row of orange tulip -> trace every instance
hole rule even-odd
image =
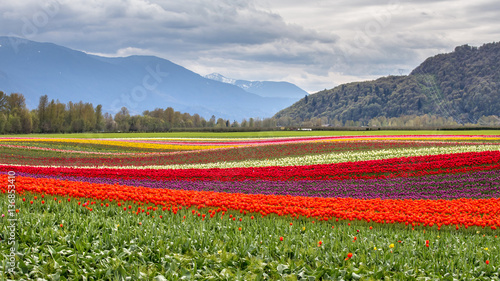
[[[173,211],[182,206],[187,207],[196,206],[200,208],[219,208],[223,210],[239,210],[251,213],[259,213],[263,216],[274,214],[280,216],[289,216],[293,218],[304,217],[312,217],[322,220],[342,219],[381,223],[400,223],[410,225],[421,224],[425,226],[431,226],[435,225],[439,228],[443,225],[454,225],[458,228],[462,226],[466,228],[470,226],[489,227],[493,229],[500,227],[500,198],[482,199],[428,200],[388,200],[372,199],[368,200],[347,198],[318,198],[295,196],[257,195],[230,193],[222,193],[202,191],[192,191],[161,189],[104,184],[97,184],[51,179],[35,179],[27,177],[16,177],[18,192],[28,192],[80,198],[93,198],[97,200],[106,200],[114,202],[142,202],[148,204],[165,207]],[[6,183],[8,175],[0,175],[0,180]],[[5,194],[6,188],[2,186],[1,189]]]

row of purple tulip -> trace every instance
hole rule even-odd
[[[20,173],[16,175],[38,178],[54,178],[66,180],[94,183],[116,184],[132,186],[141,186],[153,188],[165,188],[179,190],[213,191],[218,192],[254,194],[303,196],[316,197],[332,197],[366,199],[378,198],[383,199],[434,199],[481,198],[500,198],[500,170],[470,173],[464,174],[446,174],[420,177],[362,180],[328,181],[248,181],[228,182],[206,181],[166,181],[144,180],[121,180],[102,178],[76,177],[61,177]]]

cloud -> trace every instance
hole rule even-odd
[[[216,0],[212,1],[192,0],[181,1],[167,0],[110,0],[106,1],[70,0],[25,0],[21,1],[5,1],[0,4],[0,35],[15,35],[38,41],[51,42],[91,53],[113,56],[124,56],[136,54],[155,55],[172,61],[201,74],[219,72],[229,77],[251,80],[288,80],[310,92],[332,87],[340,83],[373,78],[392,74],[407,73],[429,56],[450,51],[457,45],[470,44],[477,45],[498,40],[500,33],[500,22],[497,17],[500,4],[492,0],[464,1],[418,1],[388,0],[384,1],[352,0],[327,1],[269,0]]]
[[[256,8],[250,2],[216,1],[163,1],[156,4],[140,0],[130,0],[126,2],[112,0],[105,2],[90,2],[78,0],[60,4],[65,7],[65,14],[72,16],[64,18],[66,28],[74,32],[78,36],[85,39],[90,47],[107,37],[106,42],[110,51],[125,47],[153,47],[182,52],[204,50],[210,47],[215,48],[232,44],[244,46],[263,44],[282,39],[305,43],[317,41],[330,43],[335,39],[301,27],[288,24],[277,14],[264,11]],[[182,50],[177,49],[179,45],[183,46]],[[127,43],[131,46],[122,46]]]

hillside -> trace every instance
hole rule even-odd
[[[270,117],[278,111],[294,103],[300,98],[264,97],[246,91],[237,86],[208,79],[168,60],[151,56],[136,56],[113,58],[92,55],[49,43],[41,43],[12,37],[0,37],[0,90],[6,93],[20,93],[25,96],[28,108],[35,108],[41,96],[45,95],[65,103],[70,101],[81,100],[95,104],[101,104],[104,112],[116,113],[123,107],[127,107],[131,114],[139,114],[146,110],[171,107],[182,112],[196,113],[208,119],[213,115],[226,119],[237,120],[253,117]]]
[[[350,83],[341,85],[329,90],[322,91],[304,98],[287,108],[277,113],[274,118],[290,118],[297,121],[302,121],[314,118],[345,121],[349,120],[358,121],[362,124],[366,124],[372,118],[384,116],[388,118],[409,115],[418,115],[431,114],[446,118],[452,118],[459,123],[476,123],[481,116],[500,115],[500,42],[487,44],[477,48],[466,45],[458,47],[451,53],[437,55],[426,60],[407,76],[393,76],[385,77],[372,81]]]

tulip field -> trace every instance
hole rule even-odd
[[[2,198],[0,208],[0,280],[346,280],[500,280],[500,134],[408,134],[346,135],[309,132],[309,135],[244,137],[229,133],[193,137],[148,135],[100,138],[71,135],[58,137],[26,136],[0,137],[0,194]]]

